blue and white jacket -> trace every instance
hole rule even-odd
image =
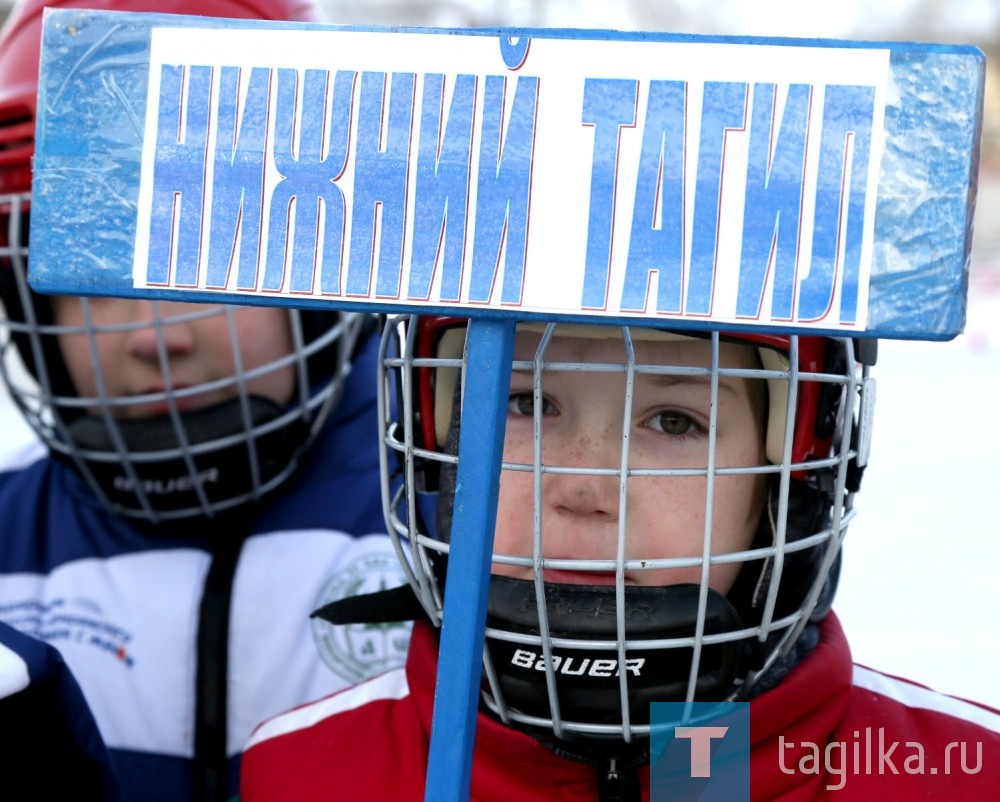
[[[105,802],[118,799],[110,766],[110,758],[77,683],[57,649],[0,623],[0,752],[3,756],[3,770],[0,774],[0,799],[21,802],[69,799],[91,802]]]
[[[405,581],[385,530],[379,478],[374,370],[378,338],[372,338],[357,358],[336,411],[293,478],[266,504],[245,539],[217,524],[185,522],[171,527],[145,527],[109,514],[76,473],[41,450],[0,470],[0,621],[58,648],[82,689],[108,749],[126,802],[228,799],[236,792],[239,756],[255,725],[280,712],[404,663],[409,633],[408,625],[336,627],[309,617],[314,609],[332,599],[401,584]]]

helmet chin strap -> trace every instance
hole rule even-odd
[[[198,517],[212,517],[230,506],[256,498],[263,487],[289,467],[309,431],[302,421],[251,437],[247,425],[254,431],[283,415],[284,409],[267,398],[252,396],[248,398],[249,421],[245,420],[242,402],[237,398],[180,414],[181,433],[170,415],[116,419],[110,427],[105,417],[86,413],[68,424],[74,451],[58,455],[79,469],[119,513],[155,520]]]

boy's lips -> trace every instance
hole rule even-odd
[[[167,399],[167,390],[161,386],[153,386],[145,388],[140,392],[135,394],[137,398],[158,396],[162,399],[150,402],[138,402],[133,406],[129,407],[133,415],[142,417],[162,416],[169,415],[172,405],[181,413],[201,405],[197,396],[184,396],[178,397],[176,393],[191,385],[174,385],[171,390],[173,405]]]
[[[546,583],[561,584],[607,586],[615,585],[616,577],[613,572],[554,569],[544,569],[543,578]],[[625,584],[632,584],[626,573]]]

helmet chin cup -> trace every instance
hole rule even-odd
[[[566,725],[585,722],[612,728],[611,737],[619,737],[626,720],[632,725],[649,725],[650,702],[685,701],[695,654],[700,589],[698,585],[625,586],[625,632],[619,634],[615,586],[544,584],[544,592],[551,660],[545,653],[534,582],[494,575],[489,585],[487,621],[487,648],[497,685],[484,688],[487,705],[501,716],[529,725],[551,727],[553,721]],[[724,597],[709,588],[706,597],[694,700],[720,700],[733,694],[750,650],[748,639],[735,635],[744,629],[738,612]],[[622,709],[622,672],[626,673],[627,720]],[[556,708],[550,701],[547,674],[554,678]],[[627,642],[623,666],[615,642],[623,639]]]
[[[61,457],[74,463],[95,484],[110,508],[120,514],[157,520],[201,514],[207,510],[216,513],[254,499],[248,488],[265,488],[282,479],[309,433],[305,423],[297,419],[289,425],[268,426],[280,419],[284,410],[271,400],[250,395],[245,410],[240,398],[178,414],[176,423],[172,415],[107,420],[104,416],[89,414],[78,417],[66,427],[76,448]]]

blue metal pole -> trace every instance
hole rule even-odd
[[[513,321],[471,320],[468,332],[468,354],[451,543],[441,632],[437,680],[425,796],[425,802],[461,802],[469,797],[483,652],[487,593],[495,520],[514,335]]]

